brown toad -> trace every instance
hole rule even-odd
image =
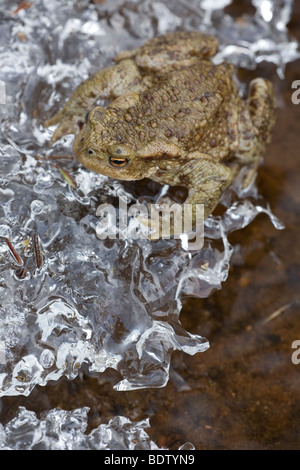
[[[52,142],[67,133],[76,132],[78,121],[82,121],[82,127],[75,140],[73,150],[79,161],[93,171],[122,180],[138,180],[146,177],[168,185],[181,185],[188,189],[187,203],[204,205],[206,217],[214,210],[222,194],[232,181],[238,169],[243,165],[249,166],[249,175],[253,175],[259,161],[264,153],[275,118],[275,100],[272,84],[265,79],[257,78],[251,82],[248,98],[244,100],[239,96],[238,89],[233,77],[234,67],[227,62],[216,66],[208,59],[216,53],[218,46],[217,40],[212,36],[198,32],[173,32],[150,40],[136,50],[120,53],[115,59],[115,65],[100,71],[80,85],[73,93],[64,108],[55,116],[46,122],[45,126],[61,123],[53,135]],[[114,100],[105,108],[95,105],[99,98]]]

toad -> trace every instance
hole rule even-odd
[[[61,111],[46,122],[45,126],[59,125],[55,131],[52,142],[69,133],[76,133],[79,124],[81,128],[74,141],[73,151],[80,162],[89,169],[116,179],[131,181],[148,178],[163,184],[187,187],[188,193],[186,204],[203,204],[205,217],[212,213],[224,192],[230,185],[240,168],[244,166],[248,168],[244,184],[249,185],[256,173],[256,169],[265,151],[275,119],[275,98],[272,83],[265,79],[257,78],[250,82],[248,96],[244,99],[240,96],[234,76],[234,67],[226,62],[216,65],[210,60],[216,53],[218,48],[217,39],[210,35],[197,32],[172,32],[150,40],[140,47],[131,51],[122,52],[115,57],[115,64],[100,71],[79,85]],[[96,104],[99,99],[110,100],[106,108]]]

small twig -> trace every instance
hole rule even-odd
[[[37,233],[36,232],[33,236],[33,244],[35,257],[37,269],[39,269],[42,267],[43,259],[41,252],[39,240],[39,237]]]
[[[77,186],[77,182],[76,181],[66,170],[59,168],[57,164],[53,164],[53,166],[59,170],[63,177],[67,182],[69,184],[74,188],[78,187]]]
[[[288,309],[290,307],[294,304],[295,304],[295,302],[291,302],[281,307],[276,310],[264,320],[264,323],[267,323],[273,320]]]
[[[21,266],[23,265],[23,261],[14,248],[9,238],[5,238],[7,244],[9,248],[11,254],[16,262]]]
[[[29,3],[25,1],[22,1],[18,7],[11,13],[14,15],[18,13],[18,12],[25,9],[25,10],[30,8],[33,4],[32,2]]]
[[[27,275],[27,271],[24,267],[20,267],[15,270],[15,275],[20,279],[25,279]]]

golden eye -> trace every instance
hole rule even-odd
[[[127,166],[129,162],[129,159],[127,158],[109,157],[109,163],[112,167],[119,168],[123,168]]]

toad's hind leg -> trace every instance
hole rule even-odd
[[[138,91],[141,87],[141,75],[138,68],[133,60],[127,59],[113,66],[104,69],[98,72],[91,77],[80,84],[74,91],[65,105],[62,110],[44,123],[44,127],[48,127],[57,124],[59,124],[52,137],[51,142],[54,142],[66,134],[78,132],[78,122],[84,122],[85,115],[96,103],[98,99],[115,98],[129,91]]]
[[[271,141],[271,131],[275,123],[276,107],[276,101],[273,86],[270,81],[260,78],[256,78],[250,83],[250,87],[248,97],[245,108],[240,112],[239,127],[240,140],[237,155],[244,163],[249,165],[248,170],[245,175],[242,184],[243,188],[248,188],[253,182],[257,174],[257,169],[261,160],[265,153],[266,145]],[[249,124],[246,124],[249,117],[250,119]]]
[[[134,57],[137,65],[145,71],[149,71],[161,73],[166,73],[168,67],[174,66],[177,68],[199,62],[200,59],[208,59],[216,54],[218,47],[218,42],[216,38],[210,35],[196,31],[191,32],[181,31],[174,31],[151,39],[145,43],[139,48],[133,51],[125,51],[120,53],[115,59],[116,62],[125,58]]]
[[[256,131],[257,137],[263,145],[265,145],[270,142],[271,131],[275,123],[276,105],[276,100],[273,86],[270,81],[261,78],[257,78],[250,82],[250,87],[248,99],[248,107],[253,125]]]

